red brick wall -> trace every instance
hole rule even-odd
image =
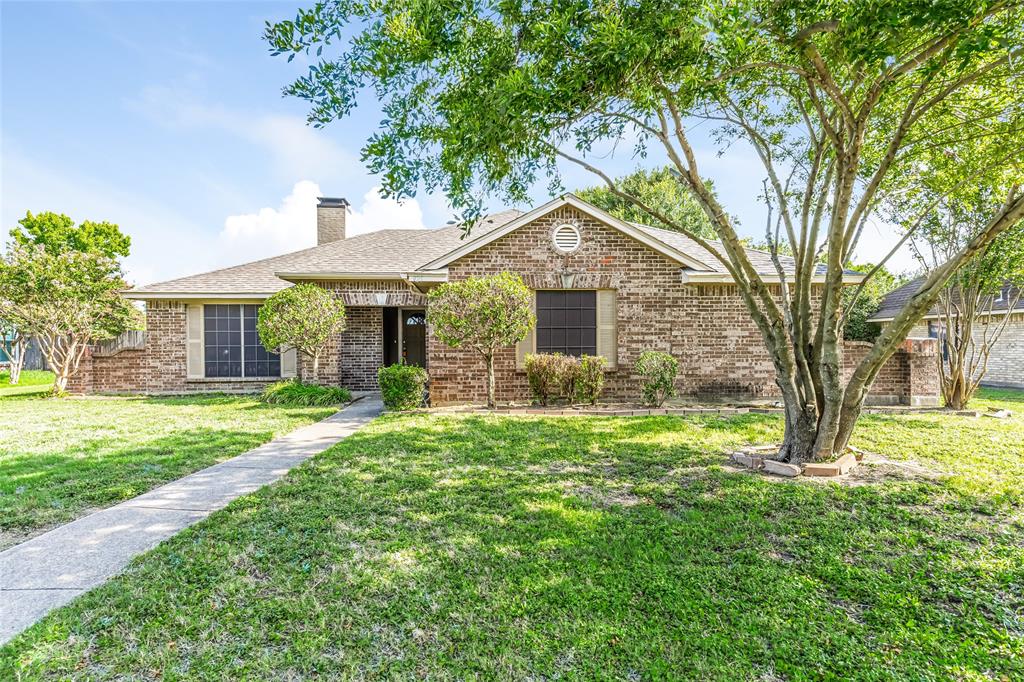
[[[760,335],[734,286],[685,284],[680,281],[680,265],[627,236],[568,207],[560,208],[449,265],[450,281],[507,270],[520,273],[530,288],[564,288],[563,273],[575,276],[571,288],[587,289],[608,288],[617,290],[618,314],[618,370],[606,374],[605,399],[637,400],[640,380],[632,371],[632,364],[644,349],[669,352],[681,362],[677,388],[682,397],[698,400],[749,400],[779,396],[774,370]],[[431,400],[436,404],[483,401],[486,393],[485,364],[470,351],[450,349],[430,335],[428,342]],[[506,349],[496,357],[498,401],[527,401],[530,395],[523,371],[516,369],[514,349]],[[579,227],[583,245],[571,255],[559,254],[551,245],[551,229],[568,219]],[[882,383],[908,380],[898,367],[904,358],[894,360],[895,369],[883,371]],[[904,395],[908,391],[885,385],[885,395]]]
[[[69,391],[77,393],[142,393],[147,394],[205,392],[258,392],[269,382],[242,381],[237,379],[187,380],[186,359],[186,303],[179,301],[149,301],[146,305],[146,317],[147,331],[145,348],[137,350],[126,350],[109,357],[95,357],[90,354],[83,359],[79,372],[69,383]]]
[[[331,291],[345,302],[347,315],[346,330],[331,344],[321,361],[320,378],[323,382],[357,390],[374,390],[378,388],[377,371],[383,362],[383,307],[426,308],[426,296],[405,282],[392,280],[348,280],[344,281],[317,281],[318,285]],[[312,362],[303,357],[300,361],[300,374],[305,381],[312,379]]]

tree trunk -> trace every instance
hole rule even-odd
[[[489,354],[485,356],[487,368],[487,379],[488,383],[487,390],[487,407],[493,410],[496,406],[496,390],[493,354]]]
[[[27,347],[27,339],[18,334],[11,343],[9,355],[11,363],[10,366],[9,383],[14,385],[19,383],[21,374],[24,364]]]
[[[66,393],[69,376],[65,368],[61,367],[56,373],[53,391],[54,394],[61,394]]]
[[[780,460],[795,464],[801,464],[816,459],[815,446],[818,440],[819,426],[819,420],[816,409],[813,405],[802,408],[795,406],[785,408],[785,427],[783,443],[778,456]]]
[[[313,355],[312,360],[313,360],[312,377],[312,383],[319,385],[319,353]]]

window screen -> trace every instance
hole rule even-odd
[[[244,305],[243,310],[244,374],[248,377],[276,377],[280,375],[280,354],[268,352],[259,339],[256,327],[259,305]]]
[[[259,341],[256,329],[256,322],[259,305],[214,304],[204,306],[204,328],[205,376],[213,378],[254,377],[280,377],[280,356],[275,353],[268,353]]]
[[[596,291],[576,291],[537,291],[537,307],[536,352],[541,353],[552,353],[556,352],[574,356],[587,355],[596,355]]]

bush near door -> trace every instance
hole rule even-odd
[[[399,364],[389,365],[378,369],[378,380],[381,390],[383,403],[388,410],[404,410],[417,408],[423,404],[425,389],[428,378],[427,371],[418,366]]]

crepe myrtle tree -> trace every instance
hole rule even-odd
[[[271,295],[263,304],[258,312],[257,329],[262,344],[272,353],[292,346],[312,361],[313,382],[319,382],[319,361],[331,341],[346,328],[346,310],[343,302],[326,289],[313,284],[298,284]]]
[[[39,339],[42,352],[55,375],[54,394],[65,393],[70,378],[75,375],[90,344],[115,337],[129,329],[143,329],[144,323],[140,310],[120,295],[126,286],[118,262],[98,252],[67,251],[52,253],[40,244],[22,244],[14,243],[0,264],[0,287],[4,292],[5,300],[17,317],[22,330]]]
[[[450,347],[471,349],[483,357],[487,371],[487,407],[496,407],[494,364],[494,356],[498,350],[512,346],[526,338],[536,321],[531,304],[531,293],[519,276],[506,272],[445,283],[430,291],[427,312],[427,321],[436,337]]]
[[[382,104],[383,119],[362,150],[370,170],[381,174],[384,194],[398,198],[438,188],[470,219],[481,214],[483,195],[524,203],[538,180],[560,189],[560,168],[580,166],[659,223],[688,234],[726,268],[768,351],[784,403],[785,435],[779,458],[798,463],[844,451],[874,377],[924,312],[930,308],[951,275],[1024,216],[1020,177],[962,248],[928,276],[845,379],[842,369],[845,269],[865,228],[885,202],[907,190],[919,155],[929,148],[968,149],[988,139],[977,165],[1007,168],[1021,159],[1024,98],[1021,70],[1024,18],[1020,2],[1003,0],[762,0],[596,3],[589,0],[471,1],[440,6],[432,0],[329,0],[265,28],[271,52],[309,58],[309,70],[284,90],[309,102],[311,123],[320,126],[351,113],[365,88]],[[755,155],[766,183],[765,216],[774,242],[788,244],[795,260],[789,272],[776,260],[773,276],[761,275],[746,254],[727,207],[708,189],[704,153],[694,145],[695,129],[726,157]],[[610,173],[610,151],[628,139],[635,157],[667,162],[703,209],[720,243],[713,244],[618,184]],[[954,184],[967,180],[967,168],[949,178]]]
[[[956,272],[941,291],[936,306],[943,331],[940,340],[941,351],[937,356],[940,384],[946,407],[957,410],[965,409],[984,379],[992,350],[998,344],[1012,317],[1007,311],[1014,311],[1024,294],[1024,224],[1019,224],[987,245],[976,258]],[[972,237],[978,223],[986,219],[993,211],[993,200],[999,201],[1003,192],[995,191],[979,179],[954,196],[941,196],[934,210],[930,211],[913,241],[913,250],[927,272],[943,263]]]

